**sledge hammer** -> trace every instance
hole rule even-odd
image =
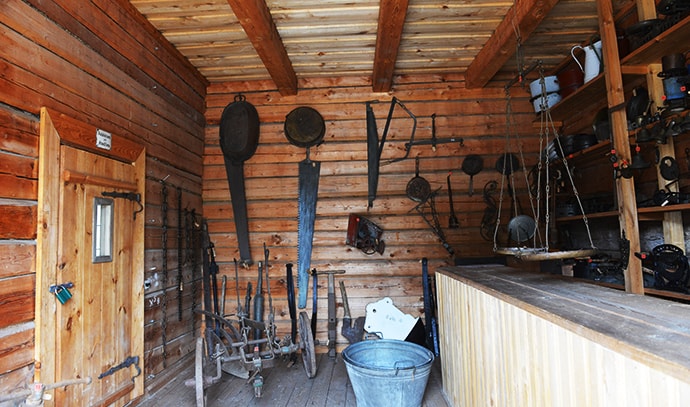
[[[341,330],[342,336],[346,338],[350,344],[352,344],[361,341],[363,337],[363,328],[365,321],[365,317],[359,317],[355,319],[353,327],[348,300],[344,283],[341,279],[339,282],[343,305],[344,310],[343,323]]]
[[[327,271],[321,271],[316,274],[328,274],[328,354],[329,358],[334,359],[336,356],[336,309],[334,275],[337,274],[344,274],[346,270],[331,270]]]

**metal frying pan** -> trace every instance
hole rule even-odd
[[[247,102],[244,95],[239,94],[235,96],[234,101],[225,108],[222,114],[220,122],[220,145],[225,158],[236,164],[246,161],[254,154],[258,146],[259,134],[259,120],[257,111],[251,103]]]
[[[469,189],[469,196],[473,196],[473,176],[479,173],[483,168],[483,161],[482,157],[476,154],[470,154],[463,159],[462,168],[463,172],[470,176]]]
[[[505,153],[500,156],[495,165],[497,171],[503,175],[509,175],[520,168],[519,159],[512,153]]]
[[[311,147],[322,143],[325,133],[325,123],[323,118],[320,113],[311,107],[303,106],[294,109],[287,115],[284,124],[284,129],[286,137],[290,143],[299,147]]]
[[[428,181],[422,177],[419,176],[419,157],[415,157],[415,177],[410,180],[407,185],[406,189],[406,193],[409,198],[414,201],[419,202],[425,202],[429,197],[431,193],[431,187]]]
[[[244,96],[240,94],[235,96],[234,101],[225,108],[222,114],[220,124],[220,143],[224,158],[224,162],[228,179],[235,224],[241,261],[243,265],[252,265],[249,236],[243,166],[244,161],[248,160],[255,152],[258,145],[260,129],[260,121],[255,107],[250,103],[246,101]]]

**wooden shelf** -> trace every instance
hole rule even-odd
[[[588,220],[592,219],[601,218],[612,218],[618,216],[618,211],[607,211],[605,212],[598,212],[594,213],[586,214]],[[555,220],[558,222],[567,222],[582,221],[582,215],[574,215],[572,216],[559,217]]]
[[[662,214],[666,212],[690,210],[690,204],[677,204],[673,205],[647,207],[638,208],[639,220],[643,221],[646,220],[659,220],[659,217],[652,215]],[[587,219],[618,217],[618,211],[607,211],[605,212],[601,212],[586,214]],[[582,215],[574,215],[572,216],[560,217],[555,220],[558,222],[563,222],[582,221]]]
[[[685,51],[680,45],[687,44],[690,37],[690,16],[688,16],[673,26],[631,53],[621,60],[621,66],[634,66],[647,65],[655,63],[661,63],[661,58],[666,55]]]
[[[570,154],[566,157],[568,161],[573,160],[577,160],[578,163],[583,159],[587,158],[590,159],[602,159],[601,155],[605,155],[610,151],[611,143],[608,139],[604,141],[600,141],[596,144],[584,149]],[[562,160],[559,158],[555,160],[554,159],[553,164],[560,164]]]
[[[600,74],[588,82],[583,85],[574,92],[562,100],[551,108],[551,116],[554,121],[564,121],[573,116],[573,112],[580,112],[592,109],[592,105],[596,104],[598,108],[606,106],[606,86],[604,74]]]
[[[647,71],[646,66],[653,63],[661,63],[661,58],[666,55],[684,51],[677,45],[686,43],[690,37],[690,15],[631,53],[621,60],[621,67],[627,93],[635,87],[645,82],[644,75]],[[603,108],[606,104],[606,83],[604,74],[600,74],[582,86],[573,93],[555,105],[551,109],[551,116],[554,121],[566,121],[573,116],[575,112],[580,112]]]

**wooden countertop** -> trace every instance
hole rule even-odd
[[[653,297],[638,295],[585,283],[574,281],[570,278],[543,273],[525,272],[518,269],[496,265],[446,267],[438,269],[437,273],[451,277],[529,312],[640,362],[652,366],[686,382],[690,380],[690,305],[677,303]]]

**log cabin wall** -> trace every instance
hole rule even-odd
[[[45,106],[146,146],[146,277],[155,282],[147,292],[144,373],[150,386],[165,368],[170,368],[193,350],[199,319],[194,320],[192,290],[184,291],[183,320],[178,322],[177,281],[177,192],[181,191],[183,208],[201,215],[201,184],[206,82],[127,1],[78,1],[7,0],[0,3],[0,67],[0,230],[0,303],[3,308],[0,320],[0,395],[24,387],[33,380],[35,273],[37,214],[37,181],[39,109]],[[169,188],[169,223],[168,279],[162,282],[161,182],[164,178]],[[167,297],[166,359],[163,358],[162,327],[162,299]],[[191,286],[192,268],[186,263],[183,269],[184,282]]]
[[[319,270],[345,270],[346,274],[335,277],[345,282],[352,317],[364,316],[366,304],[388,296],[399,309],[416,317],[424,315],[420,260],[427,256],[431,272],[438,267],[454,264],[454,259],[414,208],[417,203],[406,197],[406,185],[415,174],[415,156],[420,158],[420,176],[430,182],[433,191],[440,188],[436,201],[441,226],[457,258],[493,257],[493,242],[480,238],[480,224],[487,207],[482,192],[486,182],[502,178],[494,165],[506,148],[506,99],[503,87],[509,78],[500,78],[483,89],[466,90],[462,76],[441,75],[425,77],[398,77],[391,93],[372,93],[369,78],[352,77],[336,80],[318,79],[300,80],[298,96],[281,96],[271,83],[256,82],[213,84],[208,88],[203,183],[204,215],[207,219],[221,273],[228,276],[227,312],[234,312],[236,306],[234,258],[240,260],[228,184],[219,139],[219,121],[224,108],[240,93],[256,107],[261,122],[259,145],[254,156],[244,163],[251,250],[255,265],[239,271],[240,296],[243,302],[248,281],[256,287],[258,261],[263,260],[263,243],[269,248],[271,285],[279,333],[289,333],[289,313],[286,298],[286,263],[297,263],[298,162],[305,159],[305,150],[288,143],[283,128],[286,115],[298,106],[312,106],[325,118],[326,130],[324,142],[310,151],[311,159],[321,162],[321,167],[311,266]],[[393,95],[398,98],[418,118],[415,140],[431,140],[432,114],[436,114],[436,138],[462,137],[463,143],[439,144],[434,151],[430,145],[415,145],[406,160],[381,167],[377,198],[368,210],[367,141],[365,102],[373,100],[379,138],[382,134]],[[517,86],[512,89],[515,126],[529,166],[536,162],[539,130],[533,126],[535,115],[526,92]],[[345,244],[350,213],[364,215],[384,229],[385,253],[368,255]],[[404,156],[404,144],[409,141],[412,122],[400,107],[396,108],[381,160]],[[327,342],[327,276],[320,276],[318,284],[318,319],[316,337],[322,345]],[[484,170],[474,177],[474,195],[469,197],[469,176],[461,171],[462,160],[469,154],[481,154],[484,160]],[[450,170],[455,208],[460,225],[458,229],[448,229],[449,205],[446,182]],[[338,331],[343,313],[340,293],[336,287]],[[509,204],[504,204],[502,223],[509,219]],[[337,341],[340,351],[348,342],[338,334]],[[311,315],[311,280],[306,310]],[[511,136],[512,151],[517,153],[516,138]],[[317,352],[325,352],[326,346],[317,346]]]

